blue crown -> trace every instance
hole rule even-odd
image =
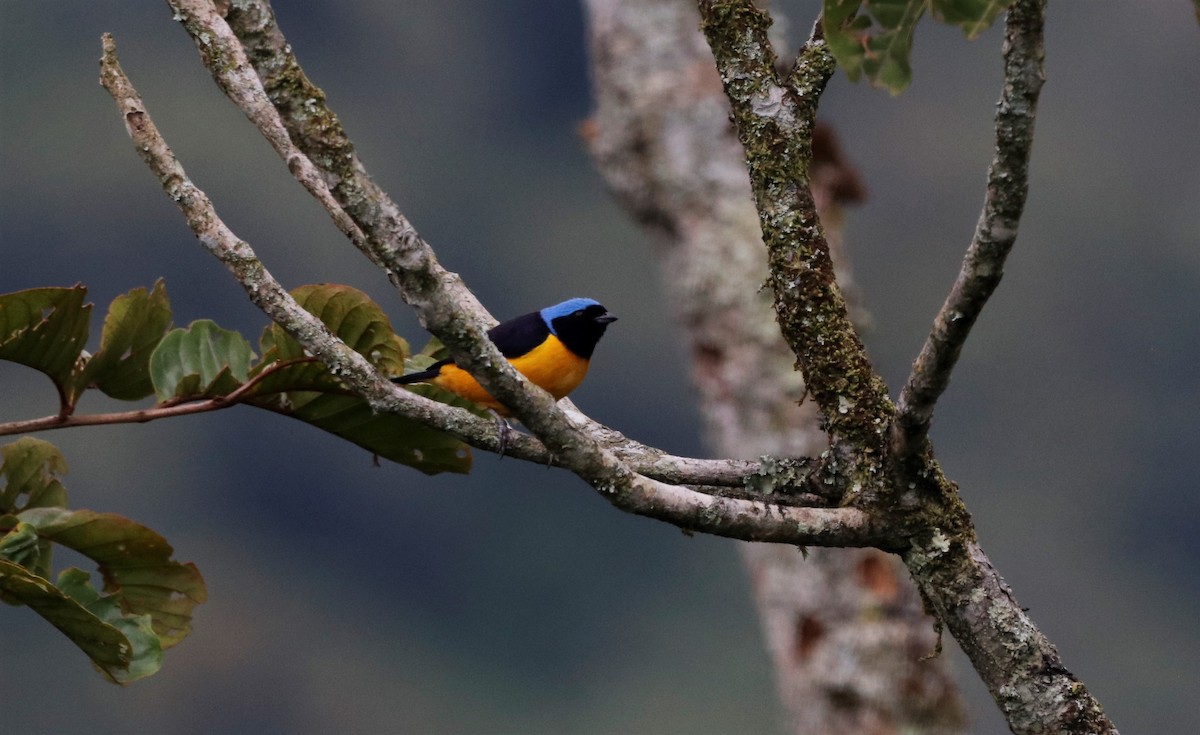
[[[546,324],[550,329],[551,333],[555,333],[552,320],[562,317],[591,306],[601,306],[596,300],[588,298],[573,298],[555,305],[545,308],[540,311],[540,315]]]

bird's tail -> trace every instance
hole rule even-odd
[[[391,382],[399,384],[410,384],[430,381],[439,376],[442,365],[438,364],[431,367],[423,371],[395,377],[391,378]]]

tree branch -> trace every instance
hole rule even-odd
[[[812,131],[819,97],[834,69],[834,60],[819,32],[806,44],[785,86],[775,70],[776,56],[766,35],[771,16],[748,0],[700,0],[702,28],[712,50],[745,154],[770,266],[769,284],[775,294],[775,308],[781,331],[797,358],[809,391],[820,408],[824,422],[835,439],[846,439],[856,448],[875,447],[894,410],[881,379],[874,372],[848,315],[845,301],[836,282],[833,265],[808,183]]]
[[[419,235],[397,207],[369,178],[353,153],[353,147],[333,115],[307,87],[303,104],[324,114],[304,116],[305,129],[295,137],[305,149],[324,154],[335,150],[338,154],[317,159],[326,177],[337,182],[330,192],[337,203],[367,235],[365,243],[356,241],[375,263],[381,264],[405,301],[415,309],[422,324],[445,345],[452,358],[475,377],[552,451],[560,465],[571,470],[619,505],[627,494],[653,490],[636,487],[643,481],[610,452],[568,420],[549,394],[523,380],[485,335],[486,325],[479,317],[485,312],[458,276],[442,269],[429,245]],[[255,123],[293,170],[306,155],[290,141],[277,144],[283,123],[258,78],[249,73],[251,66],[240,41],[208,0],[170,0],[177,16],[193,37],[203,61],[228,97]],[[280,104],[283,109],[295,112],[295,105]],[[298,75],[299,67],[292,58],[291,66]],[[266,3],[259,5],[270,18]]]
[[[1002,278],[1005,260],[1015,242],[1028,191],[1028,173],[1038,98],[1045,78],[1043,38],[1045,0],[1017,0],[1007,12],[1004,54],[1004,83],[995,118],[995,153],[988,172],[986,198],[977,227],[955,282],[937,317],[901,394],[894,438],[902,455],[917,451],[928,433],[936,402],[949,385],[951,374],[972,327]]]
[[[953,483],[943,473],[927,440],[899,454],[900,445],[885,441],[894,410],[844,321],[844,310],[832,281],[806,181],[812,113],[832,62],[817,34],[806,46],[788,83],[794,94],[781,93],[765,31],[770,19],[748,0],[700,0],[704,28],[722,77],[744,147],[764,232],[780,324],[810,383],[824,383],[825,395],[817,398],[832,428],[849,439],[847,462],[860,464],[864,492],[849,499],[857,505],[887,516],[902,527],[910,545],[901,555],[932,608],[958,640],[1016,733],[1035,735],[1117,732],[1085,686],[1064,667],[1055,649],[1024,612],[977,543],[971,519]],[[1042,0],[1019,0],[1010,11],[1010,30],[1040,22]],[[1012,201],[999,204],[992,237],[1003,240]],[[836,368],[845,365],[845,384],[838,384]],[[831,411],[848,413],[838,425]]]
[[[4,436],[75,427],[143,423],[165,418],[202,413],[227,408],[238,404],[214,398],[195,402],[166,406],[162,405],[129,411],[79,415],[73,414],[66,415],[60,414],[31,419],[0,423],[0,436]]]
[[[976,541],[947,538],[937,533],[926,542],[915,545],[903,558],[938,616],[962,647],[1007,720],[1011,730],[1019,735],[1117,735],[1117,729],[1082,682],[1065,666],[1056,649],[1032,621]]]
[[[611,451],[642,475],[668,484],[692,486],[703,494],[745,498],[785,505],[826,505],[837,493],[836,485],[826,484],[822,473],[803,470],[811,461],[795,460],[766,462],[731,459],[703,459],[671,455],[652,447],[623,437],[608,446]],[[396,412],[444,432],[478,449],[499,453],[503,441],[506,456],[537,464],[553,465],[553,456],[536,437],[516,431],[502,438],[494,421],[481,418],[460,408],[411,394],[427,413],[412,411],[408,407]],[[76,427],[140,423],[219,410],[244,404],[236,394],[184,403],[167,402],[141,409],[94,414],[55,415],[0,423],[0,436],[5,436]],[[807,494],[809,502],[799,502]]]
[[[142,101],[118,63],[113,40],[106,34],[103,40],[104,53],[101,62],[101,82],[116,101],[138,153],[157,176],[165,192],[177,203],[200,242],[231,271],[255,304],[377,409],[393,411],[428,422],[430,418],[421,405],[427,400],[403,390],[379,376],[365,359],[332,335],[319,320],[298,305],[265,268],[249,245],[238,238],[218,217],[208,197],[192,183],[155,126]],[[569,447],[570,469],[591,482],[610,503],[626,511],[669,522],[687,530],[744,539],[810,545],[899,547],[897,542],[874,517],[857,509],[785,507],[752,500],[708,495],[686,487],[666,484],[637,474],[587,436],[593,450]],[[548,400],[561,421],[568,422],[547,393],[523,397]],[[549,447],[557,460],[564,456],[555,446]],[[813,482],[826,481],[815,472]]]
[[[144,409],[96,414],[61,414],[34,419],[0,423],[0,436],[74,427],[136,423],[145,423],[164,418],[195,414],[224,409],[242,403],[244,397],[252,391],[263,379],[281,369],[301,362],[311,362],[311,357],[274,363],[229,394],[201,400],[175,398]]]
[[[543,391],[527,389],[486,338],[473,306],[469,318],[458,303],[478,305],[456,276],[446,272],[387,198],[362,196],[369,178],[347,157],[317,164],[324,181],[336,181],[330,193],[364,235],[373,260],[384,265],[405,298],[457,359],[541,438],[559,460],[622,509],[675,523],[686,529],[741,538],[816,545],[873,545],[900,552],[935,609],[959,639],[1017,732],[1116,732],[1088,692],[1062,665],[1053,648],[1021,610],[978,546],[964,507],[927,448],[900,461],[877,481],[911,489],[896,500],[904,531],[885,529],[879,517],[855,508],[801,508],[773,506],[753,500],[714,497],[640,476],[570,422]],[[817,97],[830,69],[821,41],[810,42],[801,71],[785,91],[771,68],[775,60],[765,39],[766,16],[745,1],[701,3],[748,158],[771,260],[778,318],[832,430],[859,451],[858,466],[874,470],[880,458],[869,456],[893,409],[848,323],[807,187],[807,137]],[[106,36],[101,78],[116,100],[138,151],[180,207],[198,238],[239,279],[251,300],[376,408],[428,417],[423,401],[381,379],[363,358],[329,334],[321,323],[297,305],[265,269],[252,250],[220,221],[207,197],[189,181],[118,66],[111,38]],[[215,75],[244,68],[246,61],[209,4],[180,0],[175,4]],[[230,97],[273,125],[255,81],[239,73],[224,85]],[[289,167],[302,167],[288,150]],[[843,481],[861,478],[860,474],[840,475]]]
[[[367,173],[335,113],[326,106],[324,93],[308,80],[279,29],[269,3],[247,0],[228,3],[227,12],[245,36],[244,44],[210,0],[168,0],[197,46],[201,59],[227,97],[244,112],[294,172],[313,166],[327,191],[314,195],[334,220],[347,215],[364,236],[350,239],[371,261],[383,267],[407,304],[413,307],[423,326],[443,342],[456,362],[473,373],[485,387],[510,408],[518,408],[509,402],[524,403],[520,378],[485,337],[485,329],[497,323],[457,275],[442,268],[432,249],[395,204]],[[307,189],[314,181],[307,176],[301,182]],[[529,411],[539,404],[525,405]]]

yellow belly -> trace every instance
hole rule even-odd
[[[529,380],[551,394],[557,400],[566,396],[578,386],[587,374],[589,362],[566,349],[556,336],[550,335],[541,345],[522,356],[510,360],[514,367]],[[469,373],[454,365],[446,365],[432,382],[440,387],[495,410],[502,415],[509,415],[508,411],[491,396]]]

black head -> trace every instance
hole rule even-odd
[[[541,310],[541,315],[550,331],[572,352],[583,358],[590,358],[596,345],[610,323],[614,322],[617,318],[609,314],[604,306],[591,299],[575,298]]]

